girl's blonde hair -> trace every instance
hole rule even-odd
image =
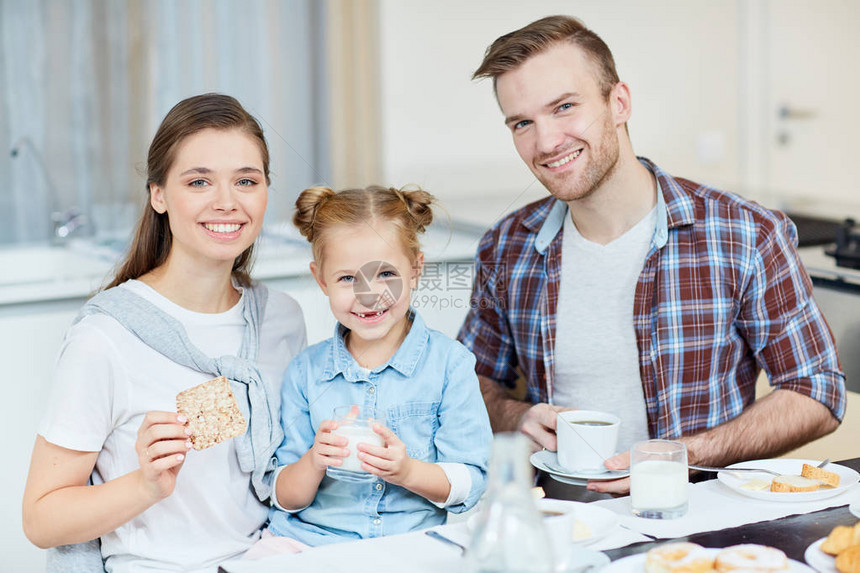
[[[433,219],[432,206],[436,201],[433,195],[419,188],[405,189],[388,188],[374,185],[363,189],[348,189],[337,192],[327,187],[311,187],[301,192],[296,201],[296,211],[293,217],[293,223],[311,244],[315,262],[320,262],[326,236],[326,230],[336,225],[353,224],[373,224],[378,221],[391,222],[397,227],[402,243],[414,263],[421,249],[417,234],[423,232]]]

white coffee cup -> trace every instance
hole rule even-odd
[[[606,459],[615,455],[620,425],[621,421],[619,417],[609,413],[590,410],[573,410],[557,413],[557,451],[559,464],[569,472],[584,473],[601,473],[607,470],[604,464]]]

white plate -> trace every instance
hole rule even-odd
[[[545,512],[574,513],[576,521],[580,522],[587,526],[591,533],[590,537],[577,540],[571,540],[572,544],[581,546],[588,545],[607,536],[618,524],[618,515],[612,511],[592,504],[573,501],[546,498],[535,501],[538,509]],[[480,514],[476,513],[467,520],[468,529],[474,530]]]
[[[835,557],[827,554],[820,550],[820,545],[827,539],[824,537],[811,544],[806,550],[804,554],[804,558],[808,564],[820,573],[837,573],[835,566]]]
[[[600,573],[644,573],[646,554],[642,553],[622,558],[612,562],[600,571]],[[789,571],[792,573],[813,573],[815,571],[805,564],[795,560],[789,559]],[[720,549],[712,549],[716,553]]]
[[[774,476],[744,471],[744,477],[740,478],[727,472],[719,472],[717,476],[718,480],[737,493],[756,499],[766,501],[795,502],[819,500],[838,495],[859,481],[860,475],[852,469],[835,463],[827,464],[825,469],[840,474],[840,485],[836,488],[825,488],[810,492],[798,492],[788,493],[764,491],[756,491],[741,489],[741,485],[756,477],[769,481]],[[740,468],[747,467],[768,469],[783,474],[800,474],[803,463],[817,465],[821,461],[798,459],[766,459],[741,462],[727,467],[732,468],[736,467]]]
[[[565,478],[579,481],[573,485],[583,485],[589,480],[599,480],[601,481],[618,479],[629,476],[629,470],[607,470],[603,472],[571,472],[564,470],[558,462],[557,453],[549,450],[541,450],[530,455],[530,462],[536,468],[548,473],[554,478]],[[557,480],[566,483],[572,483],[564,480]]]

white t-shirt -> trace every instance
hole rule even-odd
[[[179,365],[144,344],[109,315],[97,314],[88,316],[69,329],[60,351],[53,386],[39,432],[48,442],[76,451],[99,451],[94,480],[103,483],[139,468],[135,445],[138,430],[145,414],[150,410],[175,411],[175,396],[181,391],[213,377]],[[233,440],[201,451],[190,450],[180,471],[174,493],[102,538],[102,551],[108,571],[214,571],[218,563],[242,553],[257,540],[269,508],[257,499],[250,485],[250,475],[240,470]],[[288,294],[270,290],[259,340],[258,365],[264,381],[272,387],[272,396],[280,397],[280,387],[287,364],[306,344],[305,326],[300,307]],[[210,357],[238,354],[245,324],[242,315],[243,300],[224,313],[209,314],[193,312],[176,305],[140,281],[130,281],[117,288],[128,288],[181,322],[193,344]]]
[[[626,452],[633,443],[649,438],[644,396],[639,369],[638,348],[633,325],[633,308],[635,291],[656,225],[656,208],[647,215],[623,235],[605,245],[594,243],[581,236],[568,212],[563,229],[561,279],[558,305],[553,386],[553,403],[558,405],[613,413],[621,418],[617,450]]]

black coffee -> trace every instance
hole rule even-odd
[[[575,421],[571,422],[572,424],[586,426],[602,426],[611,425],[611,422],[599,421],[594,421],[585,420],[581,421]]]

